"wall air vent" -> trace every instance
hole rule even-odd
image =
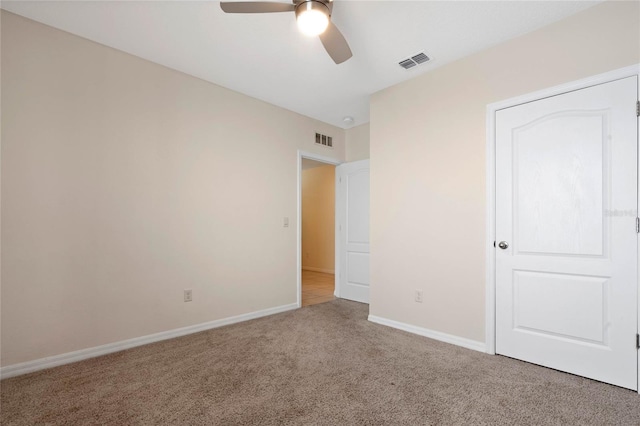
[[[421,52],[399,62],[399,65],[405,69],[409,69],[418,65],[428,62],[431,59],[423,52]]]
[[[315,144],[321,145],[329,148],[333,148],[333,144],[332,137],[318,133],[316,133],[315,136]]]

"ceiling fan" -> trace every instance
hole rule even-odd
[[[299,29],[307,36],[319,36],[324,48],[337,65],[353,57],[349,46],[341,32],[330,20],[333,6],[333,0],[293,0],[293,4],[274,2],[221,2],[220,6],[225,13],[264,13],[287,12],[295,12]]]

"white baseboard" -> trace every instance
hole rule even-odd
[[[308,271],[325,273],[330,274],[334,274],[335,271],[332,269],[327,269],[312,267],[308,266],[304,266],[303,265],[302,270],[306,270]]]
[[[16,364],[10,365],[0,368],[0,379],[12,377],[96,357],[151,343],[169,339],[241,322],[292,310],[298,308],[298,303],[285,305],[203,323],[130,339],[99,346]]]
[[[416,326],[379,317],[372,315],[368,315],[368,321],[387,326],[436,340],[455,345],[482,352],[486,352],[485,343],[464,338]]]

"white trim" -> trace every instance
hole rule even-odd
[[[495,249],[493,245],[495,240],[495,128],[495,113],[499,110],[585,88],[633,76],[640,76],[640,64],[637,64],[586,78],[494,103],[487,105],[486,176],[487,203],[486,208],[486,293],[485,307],[486,311],[485,325],[486,353],[495,354],[495,285]],[[640,381],[640,359],[639,361],[639,383]],[[637,324],[640,331],[640,317]]]
[[[600,74],[575,81],[566,83],[508,99],[490,104],[486,107],[488,111],[495,111],[538,100],[578,90],[597,85],[602,84],[640,74],[640,64],[638,64],[614,70]]]
[[[342,183],[341,185],[342,178],[340,174],[340,167],[336,166],[334,177],[336,184],[336,199],[333,204],[335,207],[334,221],[335,225],[334,240],[334,254],[333,269],[337,272],[334,274],[333,287],[333,296],[339,298],[340,298],[340,273],[342,266],[340,266],[340,250],[342,250],[342,243],[340,240],[340,226],[341,228],[340,220],[341,216],[338,208],[340,203],[340,192],[342,189]]]
[[[485,343],[457,336],[412,325],[372,315],[368,315],[368,320],[372,322],[429,338],[480,352],[485,352]]]
[[[336,272],[332,269],[327,269],[314,267],[308,266],[304,266],[300,269],[314,272],[318,272],[330,274],[334,274]]]
[[[85,349],[7,366],[0,368],[0,378],[3,379],[88,359],[156,342],[199,332],[224,326],[297,309],[298,304],[289,304],[221,319],[166,331]]]
[[[325,163],[336,166],[340,164],[340,161],[332,158],[309,152],[298,150],[297,155],[297,228],[297,252],[296,256],[297,292],[297,301],[298,307],[302,307],[302,302],[301,298],[302,292],[301,286],[302,254],[301,240],[302,236],[301,228],[302,222],[301,212],[302,194],[302,159],[305,158]],[[338,240],[336,237],[335,244],[335,250],[338,251]],[[337,179],[335,193],[337,194]],[[337,270],[337,264],[333,266]],[[335,280],[337,285],[337,276]]]
[[[638,151],[637,169],[638,171],[638,184],[637,184],[639,204],[637,208],[637,212],[640,211],[640,148]],[[637,89],[638,88],[637,100],[640,101],[640,68],[638,71]],[[638,357],[638,392],[640,395],[640,354]],[[638,122],[637,131],[637,138],[640,143],[640,117],[637,117]],[[638,301],[637,308],[640,313],[640,283],[639,282]],[[640,315],[639,313],[638,318],[637,333],[640,333]],[[640,267],[640,247],[639,245],[638,254],[638,264]],[[640,279],[640,273],[639,275],[639,281]]]
[[[485,335],[486,353],[495,355],[495,336],[496,308],[495,297],[496,293],[495,284],[495,176],[495,111],[488,106],[487,111],[486,172],[486,191],[487,195],[486,210],[486,254],[485,258],[486,264],[485,305]]]

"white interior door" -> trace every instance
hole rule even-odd
[[[636,76],[497,111],[496,116],[496,337],[496,353],[628,388],[637,389],[637,249],[637,119],[635,109],[638,93]]]
[[[370,278],[369,263],[370,259],[369,240],[369,191],[370,187],[369,172],[369,159],[355,162],[344,163],[336,167],[337,197],[336,209],[338,213],[337,227],[339,246],[337,251],[338,279],[337,297],[365,303],[369,303],[369,288]]]

